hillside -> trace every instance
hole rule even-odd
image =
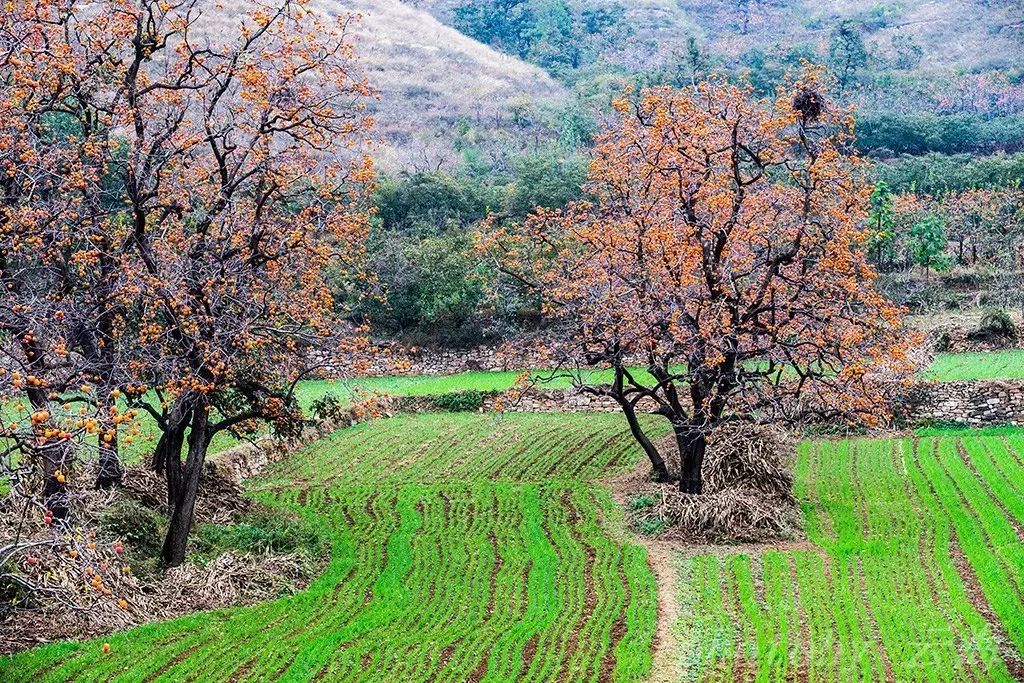
[[[792,48],[802,44],[815,47],[820,53],[826,52],[834,29],[841,21],[852,20],[864,30],[866,46],[880,57],[892,57],[895,39],[911,38],[924,54],[915,71],[933,74],[952,70],[973,72],[1017,66],[1024,47],[1024,11],[1017,2],[985,2],[978,0],[898,0],[890,3],[873,0],[710,0],[679,0],[675,2],[647,0],[634,4],[627,16],[637,29],[637,38],[664,38],[673,32],[692,33],[714,53],[735,59],[752,48],[769,49],[776,45]]]
[[[396,0],[319,0],[317,6],[328,12],[357,11],[364,16],[357,30],[359,55],[367,75],[381,98],[371,107],[384,148],[376,157],[382,167],[420,170],[453,164],[457,156],[453,146],[461,120],[480,128],[485,128],[493,146],[517,125],[511,112],[516,103],[530,102],[557,106],[563,96],[562,88],[542,70],[494,50],[447,27],[424,11]]]
[[[638,0],[628,3],[617,0],[566,0],[576,12],[606,10],[619,19],[629,37],[613,41],[604,55],[610,62],[645,69],[659,68],[672,61],[684,49],[691,35],[705,51],[730,61],[753,49],[812,47],[820,53],[827,52],[833,30],[842,22],[850,19],[862,28],[868,48],[879,57],[891,57],[900,41],[909,38],[922,49],[922,58],[915,70],[932,74],[951,71],[975,72],[1019,66],[1024,49],[1024,8],[1014,0],[897,0],[886,2],[871,0]],[[468,0],[408,0],[448,23],[454,23],[456,10]],[[534,14],[542,15],[563,1],[525,0],[518,5],[529,6]]]

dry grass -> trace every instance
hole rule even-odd
[[[468,122],[473,129],[468,142],[493,159],[534,135],[544,138],[551,133],[539,125],[525,131],[517,129],[512,110],[524,106],[546,111],[545,120],[560,106],[567,94],[545,71],[494,50],[439,22],[425,11],[396,0],[311,0],[307,7],[327,17],[362,16],[349,30],[356,46],[359,74],[366,77],[379,97],[368,105],[368,112],[375,120],[374,138],[380,143],[368,150],[378,167],[386,171],[432,170],[451,167],[460,160],[453,146],[461,122]],[[202,22],[195,28],[223,39],[237,34],[240,12],[247,7],[247,0],[235,0],[218,9],[213,0],[206,0]]]
[[[646,483],[633,493],[634,500],[643,497],[653,503],[638,512],[634,521],[640,529],[651,528],[651,521],[667,524],[661,538],[701,543],[769,542],[796,537],[800,533],[801,513],[792,493],[793,480],[791,466],[794,456],[792,440],[781,431],[766,427],[744,424],[733,424],[720,429],[710,437],[704,463],[704,493],[700,495],[681,494],[675,485],[658,485]],[[667,437],[660,446],[663,453],[675,453],[674,437]]]
[[[242,605],[251,605],[301,590],[314,574],[307,559],[295,554],[255,557],[225,553],[202,566],[187,562],[148,582],[115,570],[104,572],[105,584],[113,594],[110,598],[85,589],[80,564],[67,557],[66,552],[36,551],[36,556],[46,569],[46,594],[30,607],[15,610],[0,620],[0,655],[5,655],[46,642],[103,635],[142,624],[165,620],[199,611]],[[124,608],[119,605],[118,600],[124,600]]]
[[[457,124],[463,119],[492,138],[513,129],[511,109],[522,102],[541,107],[562,101],[564,90],[542,70],[496,51],[442,24],[426,12],[396,0],[315,0],[314,6],[333,15],[351,10],[363,14],[363,20],[356,30],[358,53],[369,82],[380,92],[380,100],[372,107],[384,148],[374,155],[381,167],[424,170],[453,164],[456,158],[451,146]],[[485,149],[489,140],[480,140]]]
[[[0,610],[0,656],[49,641],[99,636],[141,624],[169,619],[198,611],[258,603],[303,589],[320,568],[300,554],[239,555],[228,551],[203,564],[189,562],[165,572],[142,578],[136,574],[119,548],[120,542],[96,523],[104,513],[126,497],[165,512],[165,481],[145,467],[128,467],[123,492],[83,490],[76,493],[74,525],[63,532],[44,526],[36,514],[22,518],[18,501],[10,496],[0,501],[0,547],[16,538],[35,544],[27,551],[16,554],[4,571],[12,571],[38,588],[29,595],[17,590],[19,609]],[[194,523],[227,524],[237,520],[239,514],[255,508],[255,502],[243,496],[237,484],[211,471],[205,472]],[[82,477],[89,481],[95,474],[86,470]]]

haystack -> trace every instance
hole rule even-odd
[[[729,423],[716,430],[709,436],[703,468],[704,492],[699,495],[682,494],[675,484],[648,484],[636,499],[644,499],[652,504],[637,510],[635,520],[641,528],[665,528],[662,536],[696,542],[766,542],[793,538],[799,535],[801,519],[799,507],[792,494],[793,478],[791,471],[795,451],[793,441],[783,432],[775,428],[747,423]],[[676,453],[675,437],[670,435],[659,446],[665,456]],[[672,457],[673,465],[678,468],[678,457]]]

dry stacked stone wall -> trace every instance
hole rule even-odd
[[[952,382],[919,382],[906,391],[895,408],[908,424],[936,423],[951,423],[971,425],[1024,424],[1024,381],[987,380]],[[470,350],[448,351],[421,349],[407,357],[410,366],[403,374],[416,375],[450,375],[470,371],[504,371],[543,366],[535,359],[507,355],[495,347],[481,346]],[[504,397],[487,396],[482,409],[489,410],[500,404],[502,410],[510,412],[615,412],[620,408],[611,398],[579,393],[572,389],[554,389],[535,388],[514,402]],[[378,374],[392,374],[383,364]]]
[[[990,380],[986,381],[971,381],[920,383],[908,392],[902,410],[908,421],[919,423],[923,422],[952,423],[976,426],[1003,424],[1024,425],[1024,381],[1013,381]]]
[[[978,426],[1007,424],[1024,425],[1024,381],[965,381],[944,383],[924,382],[914,385],[898,400],[896,411],[906,423],[913,425],[933,423],[945,423]],[[611,398],[578,393],[573,389],[557,390],[534,389],[513,402],[500,397],[485,400],[484,409],[492,409],[498,401],[506,412],[617,412],[620,408]],[[653,407],[640,405],[640,410]]]

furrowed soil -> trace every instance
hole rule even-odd
[[[104,680],[127,681],[253,681],[258,680],[403,681],[639,681],[649,672],[656,621],[657,590],[644,548],[625,535],[620,510],[597,479],[633,466],[642,456],[616,416],[434,414],[398,417],[343,430],[301,451],[250,487],[250,494],[265,503],[288,508],[329,529],[333,542],[332,558],[324,574],[302,593],[249,608],[219,611],[141,627],[101,640],[45,646],[0,661],[0,679],[6,682]]]
[[[790,547],[744,547],[677,552],[677,601],[682,607],[675,629],[682,680],[835,681],[1003,681],[1024,680],[1024,547],[1019,536],[1024,515],[1024,431],[1006,430],[1000,434],[967,431],[917,439],[868,439],[804,443],[797,462],[796,481],[807,524],[808,543]]]
[[[944,432],[918,438],[811,441],[801,445],[794,472],[807,540],[769,545],[682,547],[630,535],[607,483],[630,472],[643,460],[617,415],[430,415],[396,417],[341,431],[310,446],[250,485],[250,496],[295,511],[331,531],[333,555],[326,572],[303,593],[252,607],[201,614],[139,628],[101,641],[52,644],[0,661],[2,681],[399,681],[444,682],[553,681],[626,682],[657,681],[1010,681],[1024,678],[1024,430]]]

